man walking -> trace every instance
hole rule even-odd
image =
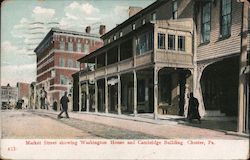
[[[67,92],[65,92],[64,96],[60,99],[61,107],[62,105],[62,110],[58,116],[58,118],[62,118],[62,116],[61,116],[63,113],[64,111],[66,115],[66,118],[69,118],[67,110],[68,110],[68,104],[69,100],[67,96]]]
[[[199,123],[201,123],[201,119],[200,121],[201,118],[198,110],[199,104],[198,99],[194,97],[192,91],[190,94],[188,109],[188,115],[187,117],[190,122],[191,122],[192,119],[198,119]]]

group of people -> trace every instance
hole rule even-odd
[[[190,122],[194,119],[197,119],[201,124],[201,116],[200,116],[198,108],[199,108],[199,104],[198,99],[194,97],[193,93],[191,91],[188,104],[188,111],[187,118]],[[61,107],[61,112],[59,113],[58,118],[62,118],[62,116],[61,116],[65,111],[66,117],[67,118],[69,118],[68,111],[68,107],[69,99],[67,95],[67,92],[65,92],[64,96],[61,97],[60,102],[62,109]]]

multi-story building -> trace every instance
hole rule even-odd
[[[79,72],[79,101],[80,107],[76,106],[79,110],[123,114],[153,113],[156,120],[159,114],[169,114],[182,115],[186,114],[188,103],[188,93],[193,92],[198,99],[200,104],[199,111],[202,116],[221,115],[238,117],[238,132],[248,132],[249,122],[248,116],[249,110],[249,83],[246,78],[249,73],[245,72],[247,68],[246,60],[249,49],[248,19],[249,11],[249,1],[240,2],[236,0],[208,0],[204,1],[200,0],[158,0],[128,19],[101,37],[104,42],[104,46],[79,60],[80,63],[87,63],[95,66],[94,69],[86,69]]]
[[[13,87],[8,84],[6,85],[8,86],[1,86],[1,103],[2,109],[7,109],[9,106],[9,109],[15,107],[16,103],[18,99],[18,91],[17,87]]]
[[[40,93],[43,88],[46,92],[48,102],[51,104],[56,100],[58,104],[60,98],[66,90],[71,95],[72,79],[72,75],[80,70],[80,64],[77,59],[92,52],[103,45],[103,42],[100,38],[100,34],[90,34],[90,27],[86,27],[86,33],[59,29],[57,28],[52,28],[38,46],[35,50],[37,57],[37,77],[36,88],[37,96],[36,100],[39,101],[40,97],[39,98]],[[102,35],[105,31],[105,26],[101,25],[100,29]],[[81,68],[84,68],[84,64],[82,64]]]

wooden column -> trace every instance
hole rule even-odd
[[[133,72],[134,82],[134,116],[138,115],[137,114],[137,77],[135,69]]]
[[[119,73],[118,75],[118,115],[122,114],[121,113],[121,81]]]
[[[157,120],[158,116],[158,71],[159,71],[158,67],[155,66],[154,69],[154,119]]]
[[[86,112],[89,112],[89,97],[90,99],[89,92],[89,85],[87,80],[86,85],[86,99],[87,97],[86,102]]]
[[[82,93],[81,88],[81,83],[79,81],[79,112],[81,112],[82,102],[82,94],[81,91]]]
[[[245,133],[246,131],[246,114],[247,110],[246,105],[246,88],[245,86],[247,82],[246,81],[246,76],[244,73],[244,69],[246,68],[247,64],[247,47],[248,41],[247,37],[248,27],[248,16],[249,2],[246,1],[242,3],[242,21],[241,40],[241,50],[239,66],[239,79],[238,98],[238,129],[237,129],[239,133]]]
[[[105,77],[105,113],[108,113],[108,86],[107,77]]]
[[[95,111],[97,114],[98,110],[98,90],[97,79],[95,82]]]

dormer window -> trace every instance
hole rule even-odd
[[[143,26],[146,22],[145,18],[143,19],[142,20],[142,24]]]
[[[177,0],[173,0],[172,5],[172,17],[173,19],[177,19],[178,13],[177,15],[178,7]]]
[[[110,39],[108,39],[108,43],[110,43]]]
[[[136,28],[135,24],[136,23],[132,24],[132,30],[135,30],[135,26]]]
[[[156,13],[155,12],[151,14],[151,20],[154,21],[156,20]]]
[[[116,35],[114,35],[113,40],[116,40]]]
[[[120,35],[121,38],[123,36],[123,32],[120,32],[119,36]]]

